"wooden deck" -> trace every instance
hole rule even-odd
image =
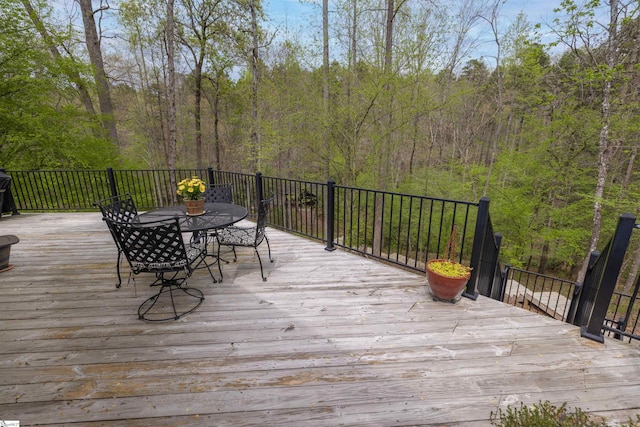
[[[475,301],[464,299],[455,305],[430,300],[424,277],[338,250],[328,253],[321,244],[274,230],[268,231],[276,261],[267,265],[268,281],[263,283],[251,250],[242,251],[239,263],[224,265],[225,282],[213,285],[206,271],[197,271],[189,284],[204,291],[206,299],[197,311],[175,322],[146,323],[137,319],[137,306],[153,292],[148,286],[150,278],[138,276],[135,283],[115,289],[115,246],[98,213],[26,214],[0,219],[0,234],[15,234],[22,240],[11,249],[12,270],[0,274],[0,420],[21,420],[21,426],[41,425],[126,426],[323,426],[488,425],[491,412],[510,404],[531,404],[547,400],[558,405],[564,402],[612,421],[623,421],[640,412],[640,348],[607,338],[603,345],[580,337],[579,328],[482,297]]]

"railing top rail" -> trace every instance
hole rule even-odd
[[[540,277],[542,278],[575,285],[579,282],[570,280],[544,274],[531,271],[508,265],[506,265],[504,270],[510,271],[514,271],[529,275]]]
[[[426,196],[414,194],[397,192],[396,191],[382,190],[368,188],[349,186],[335,184],[335,188],[359,191],[363,191],[379,193],[387,195],[391,195],[405,197],[411,197],[442,202],[456,203],[462,205],[475,206],[475,207],[479,206],[479,202],[465,201],[452,199],[448,199],[439,197]]]
[[[274,180],[290,182],[298,182],[311,184],[318,185],[327,185],[327,182],[305,180],[292,178],[284,178],[269,176],[264,176],[263,174],[262,178],[265,179],[270,180]]]

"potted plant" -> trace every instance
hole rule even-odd
[[[454,302],[458,301],[462,291],[467,284],[471,274],[471,268],[464,265],[456,261],[456,254],[457,250],[456,241],[456,228],[454,224],[451,234],[447,243],[447,248],[444,254],[444,258],[429,260],[426,265],[426,273],[429,286],[432,294],[435,300],[440,300]]]
[[[204,200],[201,196],[206,191],[206,186],[204,182],[196,176],[184,179],[178,183],[177,194],[183,198],[186,208],[187,215],[200,215],[204,213]]]

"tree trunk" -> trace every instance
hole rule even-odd
[[[109,83],[104,67],[99,38],[97,32],[91,0],[78,0],[81,9],[85,34],[87,48],[90,60],[92,64],[95,78],[99,103],[102,116],[102,121],[105,132],[114,145],[118,146],[118,138]]]
[[[498,21],[499,11],[503,0],[499,0],[494,2],[491,9],[491,18],[487,20],[491,27],[497,51],[496,56],[496,71],[497,99],[496,116],[497,120],[495,132],[489,154],[489,163],[487,171],[487,175],[483,192],[483,196],[486,196],[489,189],[492,172],[496,154],[498,149],[498,142],[502,132],[503,94],[501,67],[501,45],[498,30]]]
[[[631,151],[627,168],[624,179],[622,185],[623,191],[627,190],[633,176],[635,163],[635,160],[637,157],[638,148],[634,145],[631,149]]]
[[[222,169],[220,150],[221,145],[220,124],[221,111],[220,110],[221,88],[221,80],[224,73],[218,72],[214,77],[207,75],[204,76],[210,83],[213,89],[211,96],[209,91],[202,91],[211,109],[213,116],[213,165],[217,171]],[[207,154],[211,154],[210,153],[207,149]]]
[[[329,140],[329,56],[329,32],[328,9],[328,0],[322,0],[323,26],[323,124],[323,145],[326,149],[325,170],[325,179],[330,179],[330,170],[331,152]]]
[[[598,162],[597,166],[598,172],[596,187],[594,193],[592,232],[589,243],[589,251],[584,260],[578,278],[579,283],[583,281],[589,264],[590,253],[596,250],[600,234],[602,222],[602,202],[608,174],[610,168],[614,150],[610,147],[609,130],[611,111],[611,103],[612,89],[611,76],[605,75],[603,78],[603,91],[601,109],[601,122],[602,124],[599,136],[599,143]],[[617,38],[618,14],[618,0],[610,0],[610,18],[608,36],[608,41],[606,47],[606,66],[607,70],[613,70],[617,63],[617,52],[618,42]]]
[[[640,241],[635,248],[634,253],[632,265],[628,275],[622,292],[628,294],[636,282],[636,278],[639,270],[640,270]]]
[[[177,149],[176,98],[175,56],[175,40],[174,17],[174,0],[167,0],[167,16],[166,33],[168,72],[168,82],[167,89],[168,105],[167,109],[168,121],[168,141],[167,164],[168,169],[175,170],[177,162]],[[176,188],[177,184],[175,174],[170,174],[171,188]],[[175,191],[173,195],[175,199]]]
[[[385,96],[383,98],[386,103],[386,129],[381,130],[384,134],[382,147],[380,151],[382,155],[379,160],[379,168],[378,185],[380,189],[385,190],[389,189],[391,180],[392,160],[392,128],[393,114],[392,110],[393,98],[391,87],[392,72],[393,34],[393,24],[395,13],[395,5],[394,0],[387,0],[387,12],[385,30],[384,66],[383,75],[385,80],[384,89]],[[380,255],[384,242],[382,231],[383,227],[383,208],[384,196],[383,194],[376,198],[375,217],[374,240],[373,251],[374,255]]]
[[[255,0],[250,0],[250,6],[253,44],[252,53],[252,60],[251,67],[253,80],[252,91],[252,105],[251,112],[252,124],[251,139],[252,147],[251,160],[252,170],[259,171],[261,167],[260,155],[259,113],[258,109],[259,89],[259,43],[257,19],[256,6]]]
[[[545,240],[543,244],[538,271],[539,274],[546,274],[546,270],[547,266],[549,250],[549,241]]]
[[[202,68],[204,51],[202,51],[201,60],[197,62],[194,73],[195,83],[194,105],[195,133],[196,159],[196,165],[198,169],[203,169],[203,163],[202,141],[201,118],[202,90]]]
[[[40,19],[37,13],[31,4],[29,0],[21,0],[34,25],[48,47],[52,55],[55,60],[62,60],[62,56],[56,45],[54,43],[44,24]],[[96,111],[93,105],[90,94],[79,73],[74,69],[67,69],[66,73],[69,78],[76,86],[81,100],[87,112],[92,116],[96,116]]]
[[[215,88],[214,97],[214,139],[215,161],[216,169],[219,170],[221,169],[220,149],[220,133],[219,129],[220,107],[220,86],[218,83]]]

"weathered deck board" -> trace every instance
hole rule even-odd
[[[123,264],[124,287],[115,289],[115,245],[98,214],[24,214],[0,220],[0,234],[17,234],[22,241],[12,248],[11,262],[16,267],[0,276],[0,419],[18,419],[22,425],[123,425],[132,426],[319,425],[488,425],[490,414],[508,403],[565,402],[616,422],[640,411],[640,348],[608,339],[602,345],[580,337],[575,326],[481,297],[476,301],[464,299],[455,305],[431,301],[422,276],[340,251],[326,252],[324,245],[269,229],[275,263],[264,262],[269,281],[261,282],[259,267],[250,250],[240,251],[238,263],[223,264],[224,281],[214,284],[206,271],[196,271],[189,284],[204,291],[206,299],[197,311],[176,322],[152,324],[137,320],[137,306],[151,294],[149,277],[137,276],[135,286],[127,281],[128,268]]]

